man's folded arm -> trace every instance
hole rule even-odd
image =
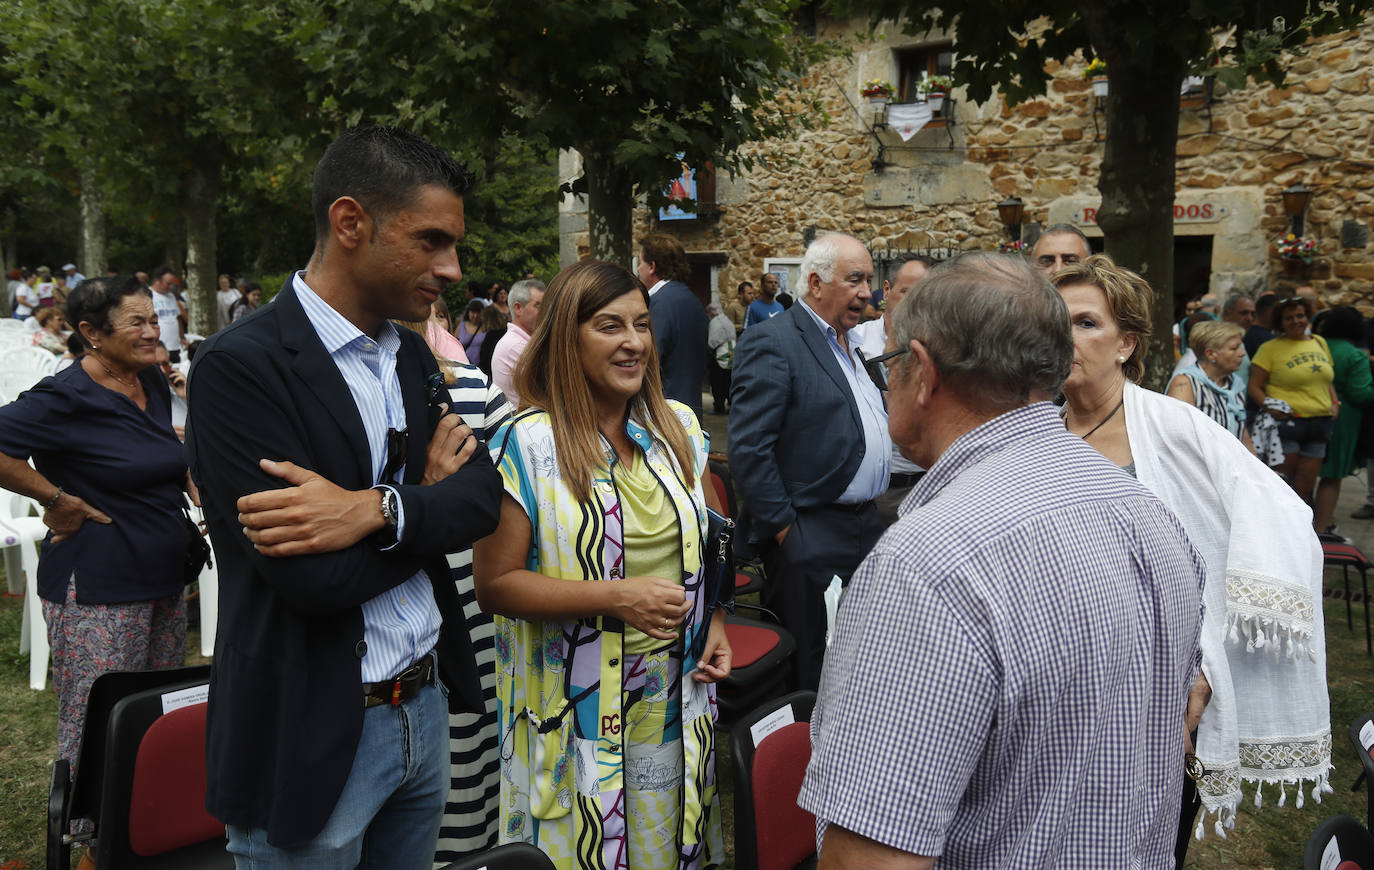
[[[272,396],[283,394],[281,389],[273,389],[231,353],[213,349],[197,360],[188,418],[187,459],[202,496],[208,518],[223,525],[222,534],[211,539],[217,548],[239,547],[257,571],[289,605],[302,611],[328,613],[355,607],[413,576],[425,564],[418,548],[398,548],[385,554],[368,538],[333,552],[272,558],[259,552],[243,531],[238,519],[238,499],[249,494],[285,488],[290,484],[260,468],[260,459],[287,461],[312,472],[317,463],[302,431],[292,422],[299,418],[293,409],[266,407]],[[431,525],[422,519],[413,534],[423,536]]]

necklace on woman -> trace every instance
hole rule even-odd
[[[1086,440],[1114,417],[1124,404],[1124,394],[1122,399],[1114,409],[1101,421],[1080,438]]]
[[[114,373],[98,353],[92,352],[92,354],[104,371],[113,379],[119,383],[131,389],[137,389],[137,382],[132,382],[124,380]]]

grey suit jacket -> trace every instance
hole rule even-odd
[[[733,478],[752,519],[753,538],[764,541],[794,521],[797,511],[833,503],[849,487],[866,451],[862,422],[854,396],[824,334],[799,301],[783,314],[745,329],[736,347],[730,401],[728,454]]]

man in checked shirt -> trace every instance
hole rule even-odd
[[[1172,867],[1184,763],[1184,705],[1200,664],[1198,641],[1205,567],[1172,514],[1142,486],[1065,429],[1050,401],[1068,374],[1074,354],[1067,311],[1046,279],[1022,258],[972,253],[940,266],[913,288],[896,314],[888,368],[889,431],[907,458],[930,469],[902,506],[901,515],[857,571],[842,605],[812,721],[813,752],[799,803],[817,816],[821,868],[872,867],[1165,867]]]

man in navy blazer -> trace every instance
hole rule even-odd
[[[689,406],[699,419],[702,415],[703,379],[707,371],[708,337],[708,321],[703,304],[683,281],[690,275],[690,267],[684,250],[676,238],[664,233],[651,233],[642,240],[637,275],[649,291],[651,320],[659,356],[664,395]]]
[[[751,535],[765,560],[764,604],[774,610],[798,641],[793,673],[798,688],[815,689],[819,682],[826,628],[823,592],[836,575],[845,583],[884,529],[873,500],[886,489],[890,473],[890,442],[882,394],[865,370],[850,332],[859,322],[869,298],[873,264],[865,245],[850,236],[831,232],[809,245],[800,266],[798,302],[781,315],[746,328],[737,345],[732,379],[728,452],[732,474],[750,520]]]
[[[313,182],[317,245],[307,269],[291,277],[273,302],[204,342],[193,365],[186,449],[192,473],[199,486],[220,570],[221,606],[208,709],[206,807],[226,825],[237,867],[430,868],[448,789],[448,709],[479,711],[482,699],[461,608],[443,557],[495,529],[501,496],[499,476],[468,428],[436,400],[443,382],[424,339],[387,319],[423,320],[444,286],[461,278],[455,245],[464,232],[463,199],[468,176],[452,159],[418,137],[387,127],[345,131],[321,159]]]

